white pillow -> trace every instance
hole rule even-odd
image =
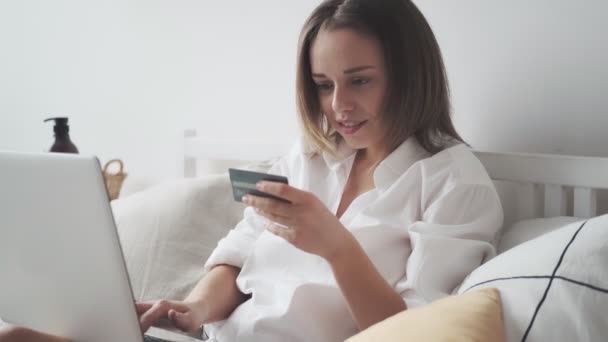
[[[573,223],[515,247],[489,261],[474,271],[461,286],[458,293],[463,293],[471,290],[488,287],[498,288],[501,294],[507,341],[521,341],[528,330],[527,342],[544,341],[604,341],[608,335],[608,319],[606,308],[608,308],[608,215]]]
[[[573,217],[563,216],[558,217],[529,219],[516,222],[505,231],[500,240],[497,251],[499,254],[515,246],[562,227],[568,224],[581,221],[582,219]]]
[[[166,182],[124,198],[120,198],[112,202],[112,206],[135,298],[139,301],[152,300],[163,298],[172,299],[183,299],[203,275],[203,265],[217,243],[242,217],[243,205],[233,200],[229,179],[227,174],[211,175],[196,179],[185,179]]]

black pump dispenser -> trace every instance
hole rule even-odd
[[[55,121],[54,131],[55,135],[55,141],[53,145],[50,150],[50,152],[71,153],[78,153],[78,148],[71,142],[69,134],[68,117],[56,117],[54,118],[50,118],[43,120],[46,122],[51,120]]]

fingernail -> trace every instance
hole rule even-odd
[[[260,182],[256,183],[256,188],[259,190],[263,190],[263,182]]]
[[[242,202],[246,204],[248,204],[250,200],[249,196],[248,195],[244,195],[242,198]]]

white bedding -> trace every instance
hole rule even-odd
[[[508,228],[503,234],[497,249],[498,254],[502,253],[507,250],[520,244],[533,239],[542,235],[553,231],[571,223],[581,221],[582,219],[574,217],[564,216],[559,217],[545,218],[538,218],[518,221]]]
[[[459,292],[465,292],[470,288],[497,287],[501,292],[508,341],[521,341],[537,306],[551,282],[547,296],[538,313],[527,341],[604,341],[608,333],[608,215],[590,220],[569,248],[557,273],[552,275],[561,254],[579,226],[576,218],[568,217],[529,220],[518,222],[505,232],[499,246],[499,251],[505,251],[473,272],[462,285]],[[120,235],[135,294],[138,299],[175,298],[182,297],[201,276],[201,265],[215,243],[240,217],[243,209],[230,198],[230,186],[227,176],[216,175],[164,184],[117,201],[113,205]],[[158,252],[155,258],[150,258],[150,246],[164,245],[164,254]],[[494,279],[533,276],[537,278],[495,280]],[[538,236],[540,237],[513,248],[516,244]]]
[[[587,220],[575,222],[508,250],[478,268],[465,280],[458,292],[462,293],[475,289],[487,287],[497,287],[501,294],[506,335],[508,342],[523,341],[605,341],[608,332],[608,215]]]

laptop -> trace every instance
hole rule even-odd
[[[131,287],[99,162],[95,156],[51,153],[40,154],[0,152],[0,318],[5,322],[68,338],[77,341],[96,342],[119,341],[144,341],[134,303]],[[156,329],[163,339],[145,338],[149,340],[200,341],[191,337]]]

